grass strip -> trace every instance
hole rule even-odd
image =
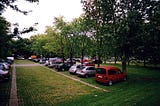
[[[52,72],[53,71],[48,71],[48,70],[42,67],[18,67],[16,68],[17,72],[17,84],[19,99],[19,105],[26,106],[32,106],[47,105],[45,106],[51,105],[55,105],[58,103],[65,102],[63,101],[73,100],[84,95],[88,95],[98,91],[80,83],[74,81]]]

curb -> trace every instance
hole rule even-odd
[[[12,76],[11,89],[10,93],[11,91],[10,95],[9,106],[18,106],[18,101],[17,92],[16,79],[16,70],[15,65],[13,65]]]

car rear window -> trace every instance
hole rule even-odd
[[[106,74],[106,70],[103,68],[97,68],[96,71],[98,74]]]

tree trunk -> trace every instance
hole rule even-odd
[[[98,55],[98,68],[100,65],[100,55]]]
[[[72,49],[72,47],[70,53],[70,58],[71,64],[73,64],[72,57],[73,59]]]
[[[124,59],[122,62],[122,71],[125,72],[126,72],[126,61]]]
[[[81,61],[82,59],[81,64],[83,64],[84,54],[84,49],[82,47],[82,51],[81,54],[82,52],[81,57],[82,55],[81,59]]]
[[[123,51],[122,64],[122,71],[125,72],[126,72],[126,59],[127,61],[126,54],[126,50]]]

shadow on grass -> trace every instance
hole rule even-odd
[[[11,80],[7,80],[7,81],[0,82],[0,106],[8,106],[9,105],[10,93],[11,84]]]

